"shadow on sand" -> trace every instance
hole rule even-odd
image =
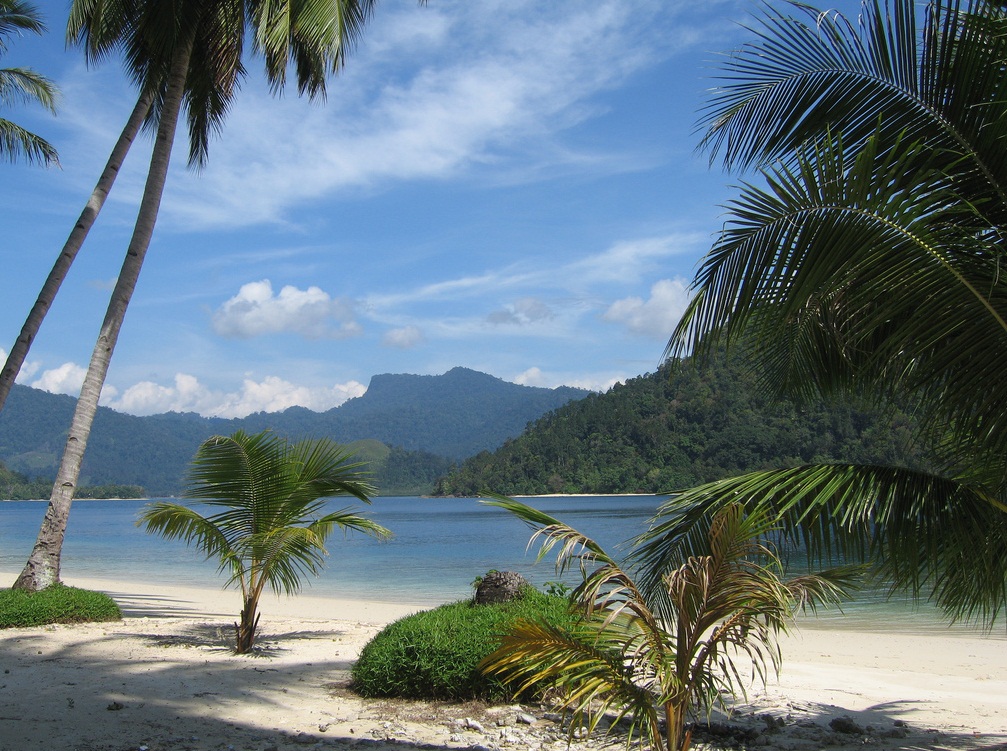
[[[740,705],[731,716],[715,715],[709,724],[701,723],[694,728],[693,741],[715,749],[786,749],[790,751],[810,751],[814,749],[859,747],[883,749],[887,751],[936,751],[940,750],[1007,751],[1007,736],[978,734],[970,731],[955,731],[915,724],[911,719],[913,707],[925,703],[910,701],[891,701],[855,711],[832,705],[807,702],[790,702],[786,708],[753,708]]]
[[[362,700],[346,689],[352,658],[339,656],[347,638],[360,636],[345,625],[264,634],[257,658],[230,654],[230,620],[215,621],[203,614],[198,622],[182,625],[140,621],[66,629],[58,643],[46,629],[26,629],[0,635],[0,751],[292,751],[308,748],[361,748],[396,751],[460,748],[561,748],[545,735],[546,722],[541,721],[519,745],[505,740],[491,719],[483,719],[485,732],[458,732],[451,738],[444,725],[452,718],[478,717],[479,707],[441,703]],[[888,751],[1007,751],[1007,738],[932,730],[909,722],[903,738],[897,723],[912,707],[908,702],[890,702],[857,712],[827,705],[793,703],[782,710],[739,710],[729,721],[722,717],[704,732],[697,727],[695,747],[799,751],[870,746]],[[621,738],[615,733],[607,739],[572,744],[571,748],[621,748]],[[829,726],[838,716],[849,719],[848,733]],[[307,641],[313,645],[309,662],[297,647]],[[415,732],[418,723],[432,730],[422,737]],[[156,613],[164,602],[147,603]]]

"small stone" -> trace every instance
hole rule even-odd
[[[464,727],[480,733],[484,733],[484,728],[482,724],[475,720],[471,718],[465,718],[462,723]]]
[[[533,725],[537,722],[537,718],[527,713],[521,712],[516,715],[516,719],[518,723],[529,725]]]
[[[832,719],[829,723],[829,727],[834,731],[845,734],[863,734],[863,729],[848,716],[840,716]]]
[[[114,701],[107,705],[106,709],[109,711],[118,711],[124,709],[124,705],[118,701]]]

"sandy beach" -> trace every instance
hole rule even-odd
[[[567,749],[567,732],[545,708],[364,700],[347,689],[348,670],[362,647],[385,623],[422,608],[417,604],[344,601],[318,597],[266,598],[262,604],[261,651],[257,656],[235,657],[228,647],[238,603],[236,592],[68,578],[68,584],[107,591],[122,605],[125,618],[116,623],[0,630],[0,751],[183,751],[281,751],[311,747]],[[1007,749],[1007,638],[947,633],[869,633],[806,625],[782,642],[784,662],[780,679],[754,688],[730,718],[717,717],[717,737],[696,739],[719,747],[760,747],[790,750],[869,745],[893,749]],[[573,742],[573,749],[622,745],[616,735]]]

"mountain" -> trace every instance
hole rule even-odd
[[[521,386],[465,368],[455,368],[440,376],[400,375],[375,375],[366,393],[322,414],[297,407],[278,413],[257,413],[241,419],[206,418],[192,413],[169,413],[138,418],[99,407],[81,473],[81,484],[102,485],[111,483],[141,485],[152,495],[178,494],[186,467],[201,441],[213,434],[230,434],[240,429],[254,433],[267,428],[292,438],[329,437],[344,443],[372,439],[385,445],[386,450],[377,453],[382,472],[377,474],[380,492],[406,492],[432,486],[433,478],[445,472],[451,464],[484,450],[495,449],[541,415],[589,392],[567,387],[549,389]],[[0,461],[13,470],[31,478],[55,476],[75,402],[73,398],[15,385],[0,416]]]
[[[702,371],[687,361],[669,363],[658,370],[562,407],[540,418],[522,435],[506,442],[501,448],[472,457],[438,483],[437,494],[469,496],[490,492],[511,494],[668,492],[748,471],[826,460],[923,466],[924,460],[911,443],[912,420],[894,407],[880,415],[852,404],[821,402],[801,405],[772,400],[757,388],[752,372],[738,359],[722,359]]]

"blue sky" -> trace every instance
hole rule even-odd
[[[564,384],[598,389],[657,368],[668,335],[683,310],[695,266],[721,225],[722,206],[736,181],[695,151],[697,113],[712,82],[713,61],[747,37],[740,24],[759,6],[749,0],[431,0],[424,8],[409,0],[383,0],[343,72],[331,80],[324,104],[298,98],[293,87],[277,99],[264,86],[260,60],[248,61],[248,75],[202,172],[188,171],[181,131],[155,235],[109,371],[101,403],[135,415],[182,410],[229,417],[299,405],[323,411],[363,392],[372,375],[382,373],[438,374],[462,365],[517,383],[551,387]],[[115,59],[88,68],[79,50],[64,48],[65,0],[37,0],[51,32],[17,40],[0,63],[31,66],[55,80],[63,91],[57,117],[29,107],[4,113],[49,139],[60,150],[61,169],[0,164],[0,219],[5,296],[0,311],[0,350],[8,350],[132,108],[136,96]],[[76,396],[132,226],[152,141],[145,136],[134,145],[123,172],[40,333],[18,382]]]

